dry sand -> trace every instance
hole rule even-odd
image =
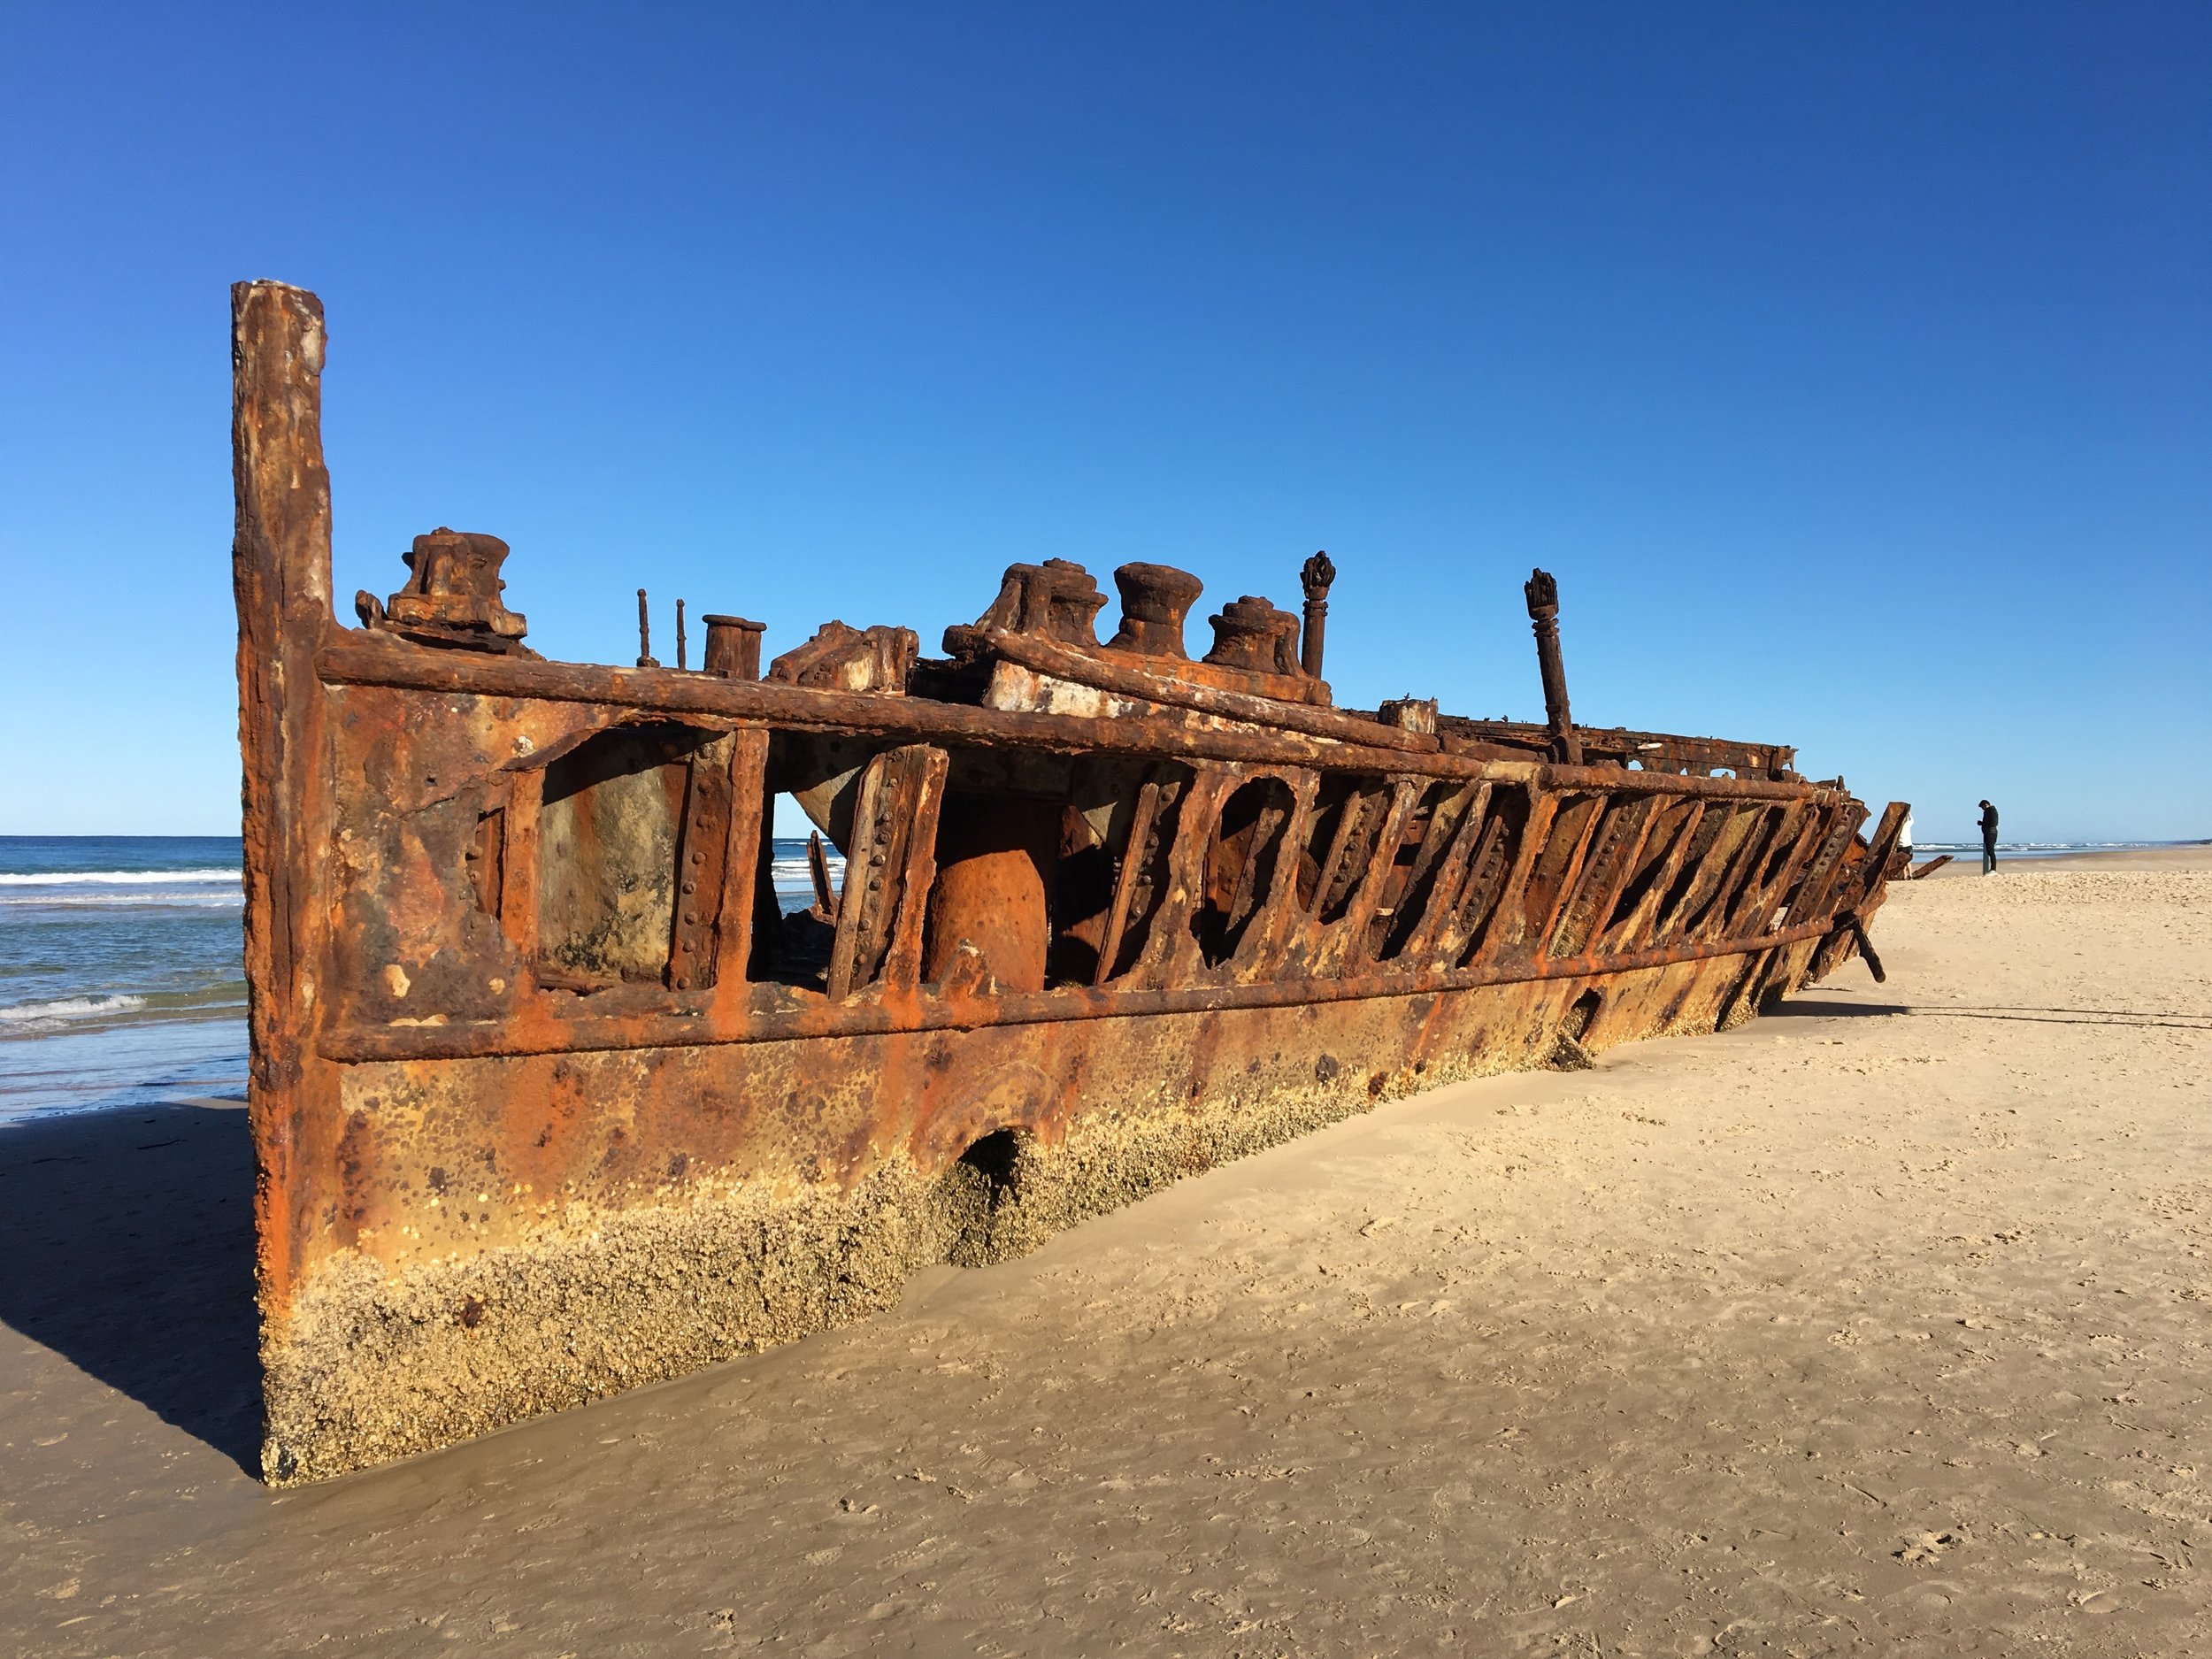
[[[1878,928],[1891,979],[1878,988],[1855,963],[1779,1014],[1730,1035],[1614,1049],[1594,1073],[1499,1078],[1413,1099],[1185,1185],[997,1269],[930,1273],[899,1310],[857,1327],[329,1486],[271,1495],[240,1468],[254,1440],[243,1124],[236,1109],[186,1109],[0,1130],[0,1651],[35,1654],[849,1654],[2212,1653],[2212,857],[2195,851],[1931,880],[1897,890]]]

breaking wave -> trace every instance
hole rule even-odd
[[[58,1029],[77,1020],[112,1017],[144,1009],[147,998],[135,994],[70,996],[0,1008],[0,1025],[18,1033]]]
[[[18,872],[0,872],[0,887],[139,886],[242,881],[242,870],[236,868],[211,868],[208,869]]]

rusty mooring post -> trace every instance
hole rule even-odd
[[[661,665],[650,654],[649,619],[648,606],[647,590],[641,588],[637,590],[640,647],[640,653],[636,660],[636,666],[642,668],[655,668]]]
[[[1322,678],[1327,597],[1337,571],[1325,551],[1317,551],[1302,566],[1301,579],[1304,592],[1302,612],[1302,666],[1306,674],[1316,680]]]
[[[1525,586],[1528,611],[1537,643],[1548,723],[1551,732],[1555,757],[1570,764],[1582,764],[1581,743],[1572,724],[1557,626],[1558,597],[1555,579],[1537,568]]]
[[[765,624],[728,615],[703,613],[702,618],[708,631],[703,658],[703,672],[711,676],[744,680],[757,680],[760,676],[761,641]]]
[[[685,601],[680,597],[676,602],[676,667],[680,671],[687,669],[687,638],[685,622]]]

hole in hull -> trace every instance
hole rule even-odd
[[[1026,1137],[1021,1131],[1003,1129],[981,1137],[949,1167],[938,1182],[938,1202],[946,1240],[944,1260],[961,1267],[984,1267],[1013,1253],[1008,1247],[1008,1210],[1018,1202],[1020,1171]]]

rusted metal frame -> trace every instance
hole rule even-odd
[[[1574,892],[1562,907],[1556,928],[1546,939],[1546,955],[1563,950],[1569,955],[1591,954],[1585,949],[1603,933],[1620,895],[1635,872],[1636,862],[1652,825],[1656,803],[1655,797],[1634,797],[1612,804],[1604,815],[1603,842],[1586,864]]]
[[[1784,926],[1796,925],[1824,913],[1845,864],[1845,857],[1866,814],[1862,807],[1838,808],[1837,815],[1814,857],[1803,880],[1783,910]]]
[[[860,782],[827,986],[829,997],[839,1000],[874,982],[918,979],[921,911],[934,870],[933,851],[937,818],[949,757],[943,749],[917,743],[886,751],[869,760]],[[899,961],[897,945],[910,945],[908,961]]]
[[[1841,895],[1827,921],[1832,929],[1816,948],[1797,985],[1822,979],[1852,954],[1863,954],[1864,926],[1885,896],[1887,860],[1901,841],[1904,821],[1910,810],[1907,803],[1893,802],[1886,806],[1860,866],[1862,877]]]
[[[1679,872],[1708,810],[1707,803],[1689,803],[1678,827],[1653,874],[1644,896],[1633,911],[1601,941],[1603,948],[1616,950],[1634,949],[1652,933],[1661,909]]]
[[[1364,775],[1350,776],[1328,846],[1317,864],[1315,887],[1310,905],[1295,909],[1287,921],[1279,962],[1282,972],[1302,975],[1313,972],[1343,914],[1340,912],[1336,924],[1326,921],[1332,896],[1344,877],[1344,904],[1347,910],[1357,892],[1346,867],[1383,797],[1395,798],[1394,785]],[[1317,777],[1317,803],[1322,777]]]
[[[1699,856],[1697,866],[1678,900],[1663,907],[1653,925],[1654,936],[1696,937],[1698,928],[1707,921],[1743,856],[1747,844],[1757,839],[1755,829],[1765,822],[1766,803],[1730,801],[1707,805],[1724,814],[1714,838]]]
[[[1334,923],[1325,925],[1325,936],[1315,958],[1315,978],[1339,979],[1355,965],[1364,966],[1370,959],[1365,946],[1368,932],[1377,912],[1405,831],[1406,823],[1428,780],[1425,777],[1399,775],[1391,779],[1392,798],[1370,861],[1342,916]]]
[[[1237,956],[1248,964],[1234,975],[1240,980],[1294,972],[1286,958],[1303,917],[1296,900],[1299,858],[1317,812],[1321,777],[1317,772],[1302,772],[1290,780],[1294,802],[1279,839],[1271,884],[1263,911],[1254,918]]]
[[[1395,961],[1419,966],[1432,962],[1447,926],[1456,917],[1473,856],[1489,826],[1488,806],[1493,787],[1486,781],[1478,785],[1459,815],[1451,835],[1451,844],[1428,888],[1422,914]]]
[[[1540,924],[1528,926],[1523,937],[1529,949],[1540,959],[1548,959],[1548,947],[1552,935],[1576,891],[1594,843],[1619,808],[1626,803],[1603,795],[1596,796],[1595,803],[1562,872],[1559,887]]]
[[[1233,791],[1252,774],[1244,765],[1228,763],[1216,765],[1198,764],[1179,805],[1174,838],[1165,855],[1164,874],[1144,950],[1125,979],[1131,989],[1194,979],[1204,971],[1202,949],[1191,924],[1203,899],[1207,856],[1224,808]]]
[[[1901,841],[1906,818],[1911,814],[1909,803],[1893,801],[1886,805],[1875,833],[1870,840],[1867,856],[1862,864],[1863,874],[1855,900],[1848,908],[1863,920],[1878,909],[1888,879],[1886,873],[1888,864]]]
[[[1764,806],[1758,812],[1756,825],[1745,834],[1706,908],[1687,929],[1690,937],[1709,938],[1730,934],[1732,918],[1742,909],[1747,893],[1757,885],[1760,869],[1771,854],[1781,835],[1795,827],[1794,807],[1785,807],[1778,811]]]
[[[1527,817],[1513,863],[1493,902],[1490,924],[1465,971],[1503,959],[1518,948],[1525,933],[1525,890],[1536,864],[1548,843],[1551,829],[1563,798],[1556,794],[1531,790]]]
[[[1230,926],[1234,926],[1241,917],[1247,923],[1246,938],[1249,939],[1252,931],[1249,923],[1265,908],[1283,866],[1282,854],[1297,810],[1302,779],[1292,783],[1293,804],[1271,828],[1269,821],[1270,808],[1263,808],[1253,824],[1250,845],[1241,864],[1225,913]],[[1254,894],[1262,853],[1271,842],[1275,855],[1269,867],[1270,893]]]
[[[1504,812],[1486,810],[1479,837],[1470,855],[1467,868],[1451,907],[1428,943],[1429,958],[1448,966],[1457,965],[1473,941],[1477,928],[1494,911],[1509,871],[1509,861],[1492,862],[1492,849],[1509,833]],[[1495,868],[1495,879],[1486,879],[1484,871]]]
[[[1110,662],[1033,634],[994,631],[986,641],[996,655],[1032,671],[1145,702],[1363,745],[1426,754],[1438,752],[1440,745],[1433,735],[1411,732],[1330,709],[1197,684]]]
[[[1006,711],[878,693],[851,693],[681,672],[545,662],[491,654],[432,651],[367,631],[332,627],[316,656],[315,670],[326,683],[624,708],[641,718],[707,718],[828,733],[856,732],[926,741],[1025,745],[1056,753],[1122,753],[1171,757],[1518,782],[1537,789],[1592,789],[1754,801],[1823,800],[1837,793],[1822,786],[1750,780],[1715,780],[1654,772],[1403,752],[1368,742],[1338,742],[1295,733],[1189,726],[1144,717],[1106,718]]]
[[[501,1057],[526,1054],[614,1051],[794,1041],[804,1038],[879,1035],[997,1025],[1033,1025],[1449,993],[1499,986],[1612,976],[1783,948],[1823,936],[1826,924],[1814,923],[1761,938],[1670,946],[1611,956],[1503,963],[1484,967],[1293,981],[1219,982],[1141,989],[1068,987],[985,998],[860,996],[839,1004],[754,1010],[741,1018],[723,1018],[718,1010],[577,1020],[563,1033],[548,1025],[510,1023],[495,1027],[420,1026],[326,1032],[318,1049],[326,1058],[344,1064]]]
[[[1161,792],[1158,780],[1148,778],[1140,789],[1117,874],[1115,888],[1093,982],[1101,987],[1108,981],[1119,955],[1135,887],[1141,875],[1151,829],[1158,811]]]
[[[1827,810],[1826,827],[1810,860],[1805,862],[1803,837],[1793,850],[1793,863],[1803,863],[1802,878],[1791,894],[1786,879],[1775,895],[1765,898],[1747,920],[1747,931],[1802,924],[1824,910],[1834,878],[1864,816],[1862,807],[1846,806]],[[1779,949],[1767,956],[1738,992],[1739,998],[1761,999],[1778,985],[1784,992],[1795,987],[1789,981],[1793,953]],[[1786,906],[1776,916],[1784,893],[1788,893]]]
[[[265,1318],[282,1317],[302,1255],[327,1197],[314,1177],[335,1155],[334,1076],[308,1064],[314,1029],[329,1001],[316,980],[326,957],[330,809],[326,767],[328,702],[317,672],[318,653],[332,624],[330,492],[320,434],[320,382],[326,341],[323,307],[312,294],[281,284],[254,281],[232,288],[233,442],[235,521],[232,570],[239,626],[245,964],[250,1046],[248,1103],[256,1142],[259,1293]]]
[[[711,982],[717,960],[716,932],[719,924],[718,908],[726,892],[725,859],[728,854],[734,790],[726,757],[710,749],[693,757],[687,767],[677,845],[677,882],[666,982],[678,990]],[[735,750],[733,736],[723,741],[728,751]]]
[[[1409,902],[1419,907],[1410,929],[1405,932],[1405,944],[1385,957],[1379,950],[1378,959],[1398,962],[1407,959],[1423,919],[1432,911],[1439,891],[1441,871],[1457,843],[1468,808],[1474,803],[1479,791],[1485,799],[1488,791],[1481,784],[1470,783],[1462,785],[1438,803],[1431,814],[1400,893],[1395,913],[1382,944],[1405,926],[1405,911]]]
[[[935,851],[950,759],[944,749],[917,746],[920,752],[909,769],[918,775],[900,797],[903,821],[897,844],[898,890],[890,931],[878,978],[887,991],[902,995],[912,993],[920,982],[927,900],[936,877]]]
[[[1786,850],[1778,863],[1771,864],[1770,873],[1761,879],[1740,914],[1731,918],[1728,932],[1741,937],[1769,930],[1786,897],[1805,872],[1814,849],[1819,844],[1839,808],[1823,807],[1806,810],[1798,823],[1795,834],[1788,838]]]
[[[1368,802],[1361,784],[1355,780],[1348,788],[1330,843],[1318,867],[1312,911],[1317,918],[1326,910],[1328,899],[1352,839],[1356,833],[1367,811]]]
[[[731,788],[731,805],[723,864],[724,885],[717,921],[714,943],[715,980],[718,986],[738,986],[746,980],[751,956],[762,846],[770,837],[765,777],[770,733],[764,727],[747,727],[733,732],[728,773]]]
[[[499,919],[503,932],[524,964],[535,964],[538,950],[541,864],[541,821],[544,773],[541,768],[509,773],[503,823],[504,839],[502,858],[502,891]]]

